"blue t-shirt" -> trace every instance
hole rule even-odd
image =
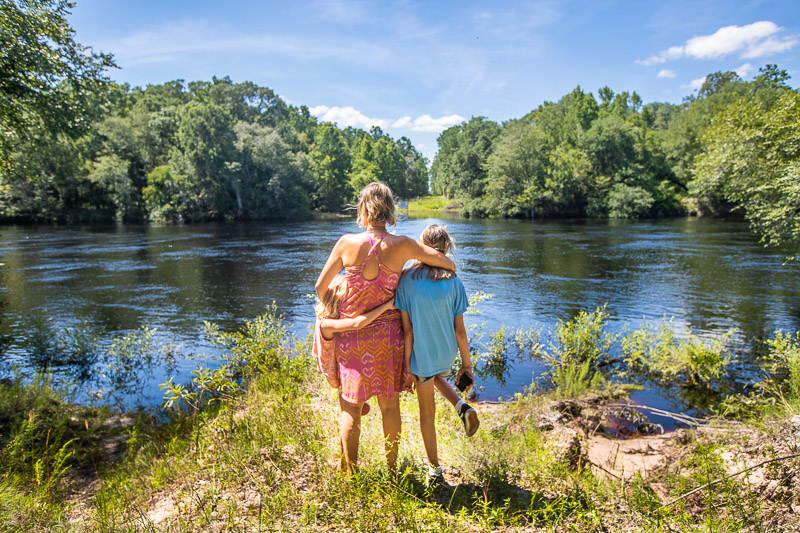
[[[413,268],[402,274],[396,293],[395,306],[400,310],[408,312],[412,323],[414,335],[412,355],[410,366],[412,374],[423,377],[428,377],[448,371],[454,362],[458,349],[454,326],[454,319],[465,312],[468,306],[468,300],[463,284],[457,276],[439,281],[431,281],[425,274],[418,279],[412,279]]]

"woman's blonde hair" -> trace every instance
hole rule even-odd
[[[380,182],[372,182],[361,190],[358,196],[358,200],[356,205],[357,213],[357,221],[360,227],[367,227],[376,223],[384,223],[387,225],[392,226],[396,224],[396,220],[395,205],[391,189],[385,184]]]
[[[425,228],[422,233],[421,238],[422,243],[446,255],[453,252],[455,244],[452,238],[447,231],[445,226],[441,226],[436,224],[432,224]],[[419,261],[415,261],[412,266],[413,270],[412,275],[412,279],[419,279],[424,276],[433,281],[437,281],[445,279],[449,279],[455,276],[455,272],[441,268],[430,266]]]
[[[325,318],[338,319],[340,315],[340,307],[346,293],[347,286],[345,275],[337,274],[330,284],[323,298],[317,305],[315,310],[318,318]]]

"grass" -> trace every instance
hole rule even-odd
[[[590,467],[581,451],[588,437],[579,432],[564,444],[538,425],[538,416],[559,392],[528,393],[502,405],[480,405],[481,431],[468,440],[452,408],[439,398],[437,405],[437,428],[440,456],[449,485],[430,491],[424,486],[425,459],[418,427],[417,401],[411,394],[401,397],[403,428],[397,479],[388,475],[384,463],[381,424],[376,402],[372,401],[373,412],[363,419],[360,458],[364,465],[353,478],[339,474],[336,394],[316,372],[304,346],[285,343],[285,330],[271,318],[260,317],[224,339],[234,354],[232,369],[245,358],[250,366],[238,394],[216,398],[215,402],[170,410],[170,419],[140,415],[123,424],[114,424],[115,415],[107,411],[80,408],[64,403],[46,383],[4,385],[0,392],[2,439],[0,486],[0,520],[7,531],[454,531],[734,531],[797,526],[797,521],[783,511],[798,503],[796,463],[778,465],[765,475],[774,476],[781,488],[771,500],[735,478],[662,511],[662,502],[725,474],[723,454],[730,449],[750,450],[740,434],[687,432],[678,454],[666,468],[621,481]],[[776,429],[787,421],[776,418],[768,434],[749,428],[747,435],[761,435],[775,446],[798,446],[796,433]],[[123,441],[124,454],[113,454],[107,444]]]
[[[458,199],[448,199],[443,195],[441,196],[425,196],[409,200],[409,204],[408,208],[409,214],[419,212],[441,210],[445,207],[453,203],[458,201]]]

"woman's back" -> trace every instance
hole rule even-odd
[[[355,264],[348,265],[343,253],[343,261],[347,283],[347,291],[341,306],[341,317],[351,318],[370,310],[393,298],[401,275],[387,267],[381,258],[380,246],[388,235],[384,234],[374,240],[370,234],[366,232],[357,237],[365,237],[369,247],[359,263],[358,257],[363,251],[363,245],[354,238],[352,249],[359,252],[355,256]],[[397,310],[395,310],[378,319],[376,322],[388,319],[397,319]]]

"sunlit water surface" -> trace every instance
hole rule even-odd
[[[242,321],[263,313],[267,305],[276,301],[295,335],[304,338],[313,320],[313,283],[339,235],[359,230],[353,220],[282,223],[91,227],[7,226],[0,229],[0,297],[6,304],[0,316],[0,333],[10,337],[2,372],[30,374],[43,363],[63,379],[69,368],[30,353],[31,331],[45,327],[55,332],[82,325],[100,333],[101,343],[146,324],[157,329],[156,340],[176,345],[177,360],[172,368],[155,367],[144,374],[141,390],[123,400],[128,405],[157,405],[163,395],[157,386],[173,374],[178,382],[188,380],[190,371],[204,361],[213,361],[214,352],[199,329],[204,320],[218,323],[223,330],[234,330]],[[674,326],[702,334],[718,334],[735,328],[740,341],[769,337],[774,329],[800,330],[800,278],[797,265],[784,265],[780,254],[763,248],[743,222],[699,219],[634,222],[622,221],[568,221],[560,222],[420,218],[400,221],[395,233],[417,237],[428,223],[446,223],[456,242],[458,272],[470,294],[481,290],[492,295],[466,321],[496,331],[500,326],[540,328],[546,337],[561,320],[568,320],[578,312],[607,304],[612,331],[672,317]],[[541,377],[543,368],[536,362],[515,362],[505,384],[483,379],[480,399],[510,397]],[[78,399],[101,401],[109,395],[100,364],[84,369],[75,393]],[[635,395],[637,401],[668,408],[685,408],[656,386]]]

